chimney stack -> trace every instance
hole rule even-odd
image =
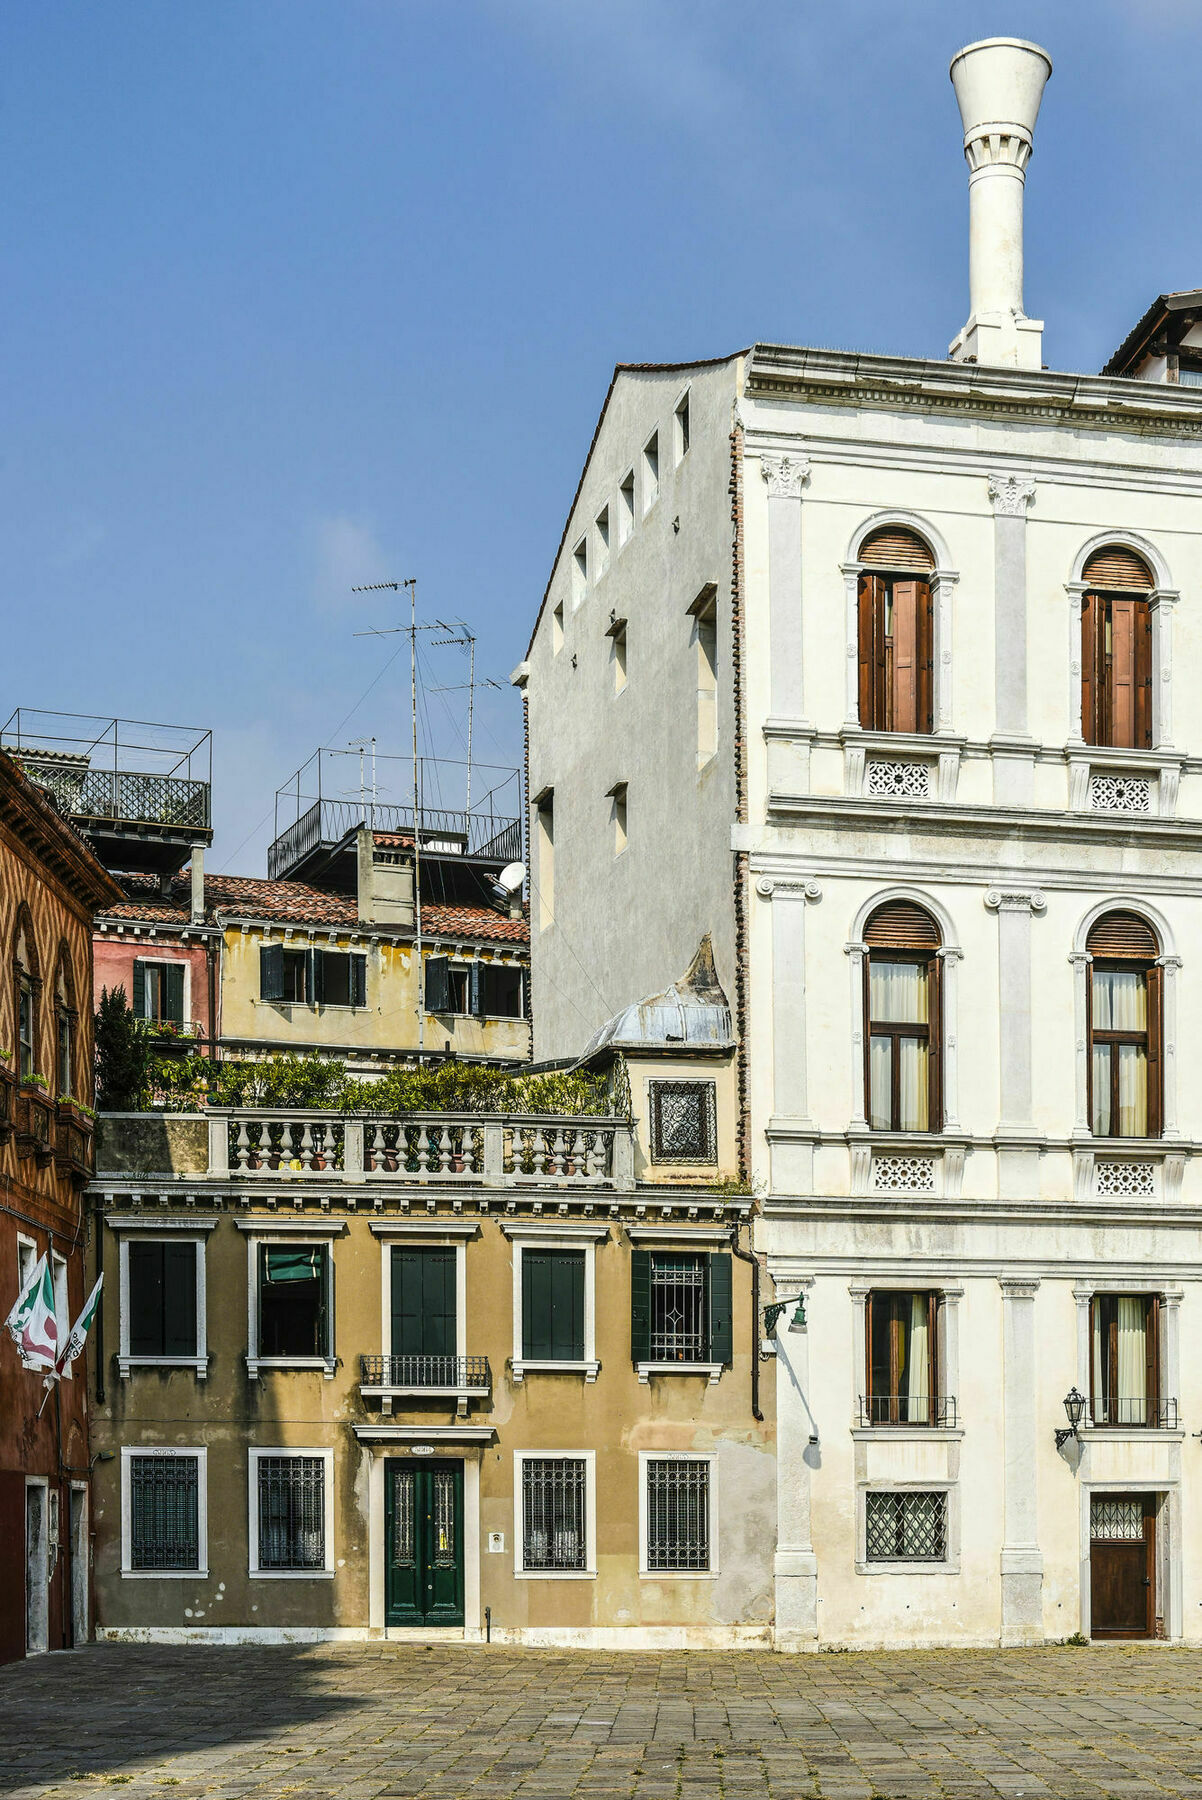
[[[1026,369],[1042,367],[1042,321],[1028,319],[1023,312],[1023,201],[1026,169],[1044,86],[1052,71],[1051,59],[1041,47],[1015,38],[992,38],[965,47],[951,61],[950,72],[964,128],[964,149],[969,168],[970,228],[970,318],[948,350],[953,360]]]

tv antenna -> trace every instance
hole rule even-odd
[[[465,683],[442,685],[431,690],[436,693],[468,691],[466,812],[471,813],[471,799],[474,695],[477,689],[491,688],[503,692],[500,682],[490,679],[476,680],[474,672],[476,637],[464,622],[458,622],[445,628],[454,635],[432,641],[432,647],[448,645],[466,646],[469,653],[469,681]]]

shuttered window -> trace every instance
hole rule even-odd
[[[582,1250],[525,1248],[521,1250],[522,1271],[522,1354],[525,1359],[553,1361],[584,1361],[586,1333],[584,1329],[586,1253]]]
[[[631,1257],[631,1360],[637,1363],[718,1363],[729,1366],[733,1358],[732,1295],[732,1258],[726,1253],[633,1250]]]
[[[265,1001],[299,1004],[361,1007],[366,1004],[366,954],[315,949],[290,950],[279,944],[260,946],[260,997]]]
[[[1109,546],[1095,553],[1086,563],[1083,577],[1088,589],[1082,600],[1082,729],[1086,742],[1100,746],[1143,749],[1152,746],[1152,659],[1151,610],[1147,596],[1154,584],[1146,564],[1134,553],[1121,546]]]
[[[197,1353],[197,1260],[201,1247],[194,1241],[146,1241],[137,1238],[128,1244],[129,1353],[133,1356],[162,1357],[195,1357]]]
[[[928,547],[915,535],[899,528],[887,528],[870,536],[861,548],[860,559],[865,568],[859,579],[858,625],[859,685],[859,723],[866,730],[930,733],[933,725],[933,630],[930,581],[933,559]]]
[[[913,902],[895,901],[876,909],[864,930],[869,953],[865,959],[864,980],[866,1083],[868,1122],[873,1130],[900,1132],[938,1131],[942,1124],[942,992],[939,930],[932,916]]]
[[[456,1352],[456,1253],[452,1247],[393,1247],[391,1266],[391,1355],[453,1357]]]
[[[184,963],[136,959],[133,973],[133,1011],[136,1016],[161,1025],[170,1024],[182,1026],[184,1019]]]
[[[1092,959],[1089,969],[1089,1049],[1088,1076],[1091,1129],[1095,1136],[1145,1138],[1161,1135],[1163,1104],[1163,969],[1158,965],[1159,943],[1146,921],[1136,914],[1117,910],[1095,921],[1086,943]]]

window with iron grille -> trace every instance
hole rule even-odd
[[[682,1163],[687,1162],[713,1163],[717,1161],[715,1082],[707,1081],[654,1081],[649,1083],[651,1157],[654,1162]]]
[[[676,1458],[647,1460],[646,1467],[646,1566],[648,1571],[681,1572],[709,1571],[711,1565],[710,1470],[709,1460]]]
[[[710,1359],[710,1341],[708,1317],[708,1257],[698,1254],[676,1254],[654,1252],[650,1261],[651,1309],[650,1357],[657,1361],[705,1362]]]
[[[584,1459],[529,1457],[522,1461],[522,1495],[523,1517],[522,1567],[525,1571],[584,1570],[588,1569],[586,1503],[587,1468]]]
[[[133,1570],[190,1571],[200,1569],[199,1498],[199,1456],[193,1455],[136,1455],[129,1458],[130,1566]]]
[[[326,1568],[325,1463],[321,1456],[297,1455],[267,1455],[257,1458],[258,1506],[258,1567],[262,1570],[320,1570]]]
[[[946,1560],[947,1494],[945,1490],[924,1491],[897,1490],[870,1492],[865,1495],[866,1560],[894,1562],[941,1562]]]

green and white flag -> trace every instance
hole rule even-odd
[[[54,1369],[58,1353],[59,1328],[56,1315],[53,1279],[47,1257],[43,1254],[31,1271],[6,1322],[23,1364],[28,1369]]]
[[[83,1350],[88,1331],[97,1311],[103,1278],[101,1274],[86,1302],[57,1361],[55,1373],[61,1375]]]

